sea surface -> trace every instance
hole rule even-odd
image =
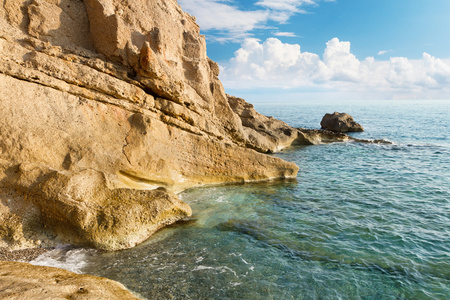
[[[143,244],[130,250],[108,253],[85,249],[60,248],[39,258],[35,263],[63,267],[79,272],[107,277],[121,282],[130,289],[149,299],[450,299],[450,101],[402,101],[306,102],[281,105],[260,103],[254,106],[263,114],[276,117],[296,127],[319,128],[322,115],[336,111],[349,113],[365,127],[366,132],[353,134],[357,138],[390,140],[392,145],[341,143],[288,148],[275,156],[297,163],[300,169],[296,180],[283,180],[251,184],[208,187],[188,190],[180,194],[181,198],[192,206],[193,220],[161,230]]]

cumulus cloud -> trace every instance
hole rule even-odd
[[[450,93],[450,61],[436,58],[425,52],[421,59],[411,60],[405,57],[392,57],[388,60],[377,61],[372,56],[360,61],[351,51],[351,43],[334,38],[327,42],[322,57],[314,53],[302,52],[300,45],[283,43],[276,38],[270,38],[262,42],[253,38],[247,38],[242,43],[240,49],[236,51],[234,57],[222,69],[221,78],[226,88],[239,89],[262,88],[283,88],[287,89],[310,88],[318,88],[337,91],[356,91],[364,93],[375,92],[392,95],[407,95],[411,97],[425,97],[429,95],[444,95]]]
[[[179,0],[178,2],[183,9],[196,17],[198,23],[209,39],[220,41],[242,41],[243,38],[251,36],[251,32],[256,29],[266,28],[269,21],[273,21],[281,24],[287,22],[292,15],[299,13],[306,13],[301,7],[308,5],[316,5],[318,1],[325,1],[323,0],[268,0],[252,1],[252,5],[247,3],[247,9],[241,9],[236,1],[218,0]]]

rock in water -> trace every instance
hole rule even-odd
[[[242,103],[233,109],[218,77],[220,67],[206,56],[206,43],[193,17],[182,11],[175,0],[35,0],[27,1],[5,0],[0,2],[0,245],[13,249],[52,245],[58,242],[84,244],[111,250],[131,247],[144,240],[160,227],[188,217],[192,211],[174,193],[190,187],[213,183],[254,181],[296,176],[298,168],[295,164],[261,153],[279,150],[296,139],[296,131],[272,119],[257,118],[247,122],[256,113]],[[266,120],[274,124],[266,127]]]
[[[228,102],[235,113],[240,117],[243,127],[248,147],[253,148],[261,152],[266,152],[270,153],[278,151],[289,146],[295,142],[298,136],[297,130],[283,122],[272,117],[265,116],[259,113],[254,109],[252,104],[246,102],[244,99],[228,95]]]
[[[353,117],[346,113],[341,113],[335,112],[332,114],[325,114],[321,122],[321,128],[335,132],[360,132],[364,131],[363,127],[358,123],[353,120]]]

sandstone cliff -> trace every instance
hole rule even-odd
[[[183,12],[174,0],[4,0],[0,7],[0,245],[12,248],[30,247],[61,242],[84,244],[110,250],[132,247],[161,227],[191,215],[190,207],[178,199],[174,192],[198,185],[227,182],[242,182],[295,176],[298,170],[297,165],[260,153],[277,151],[296,140],[298,132],[274,119],[263,119],[255,128],[247,117],[248,110],[238,108],[246,103],[234,100],[226,95],[218,78],[219,66],[207,57],[205,42],[193,17]]]

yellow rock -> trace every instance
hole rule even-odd
[[[128,291],[121,283],[104,278],[90,275],[82,275],[56,268],[39,266],[35,266],[27,263],[15,262],[4,262],[0,261],[0,298],[5,299],[34,299],[36,300],[43,299],[107,299],[113,300],[142,299]]]

